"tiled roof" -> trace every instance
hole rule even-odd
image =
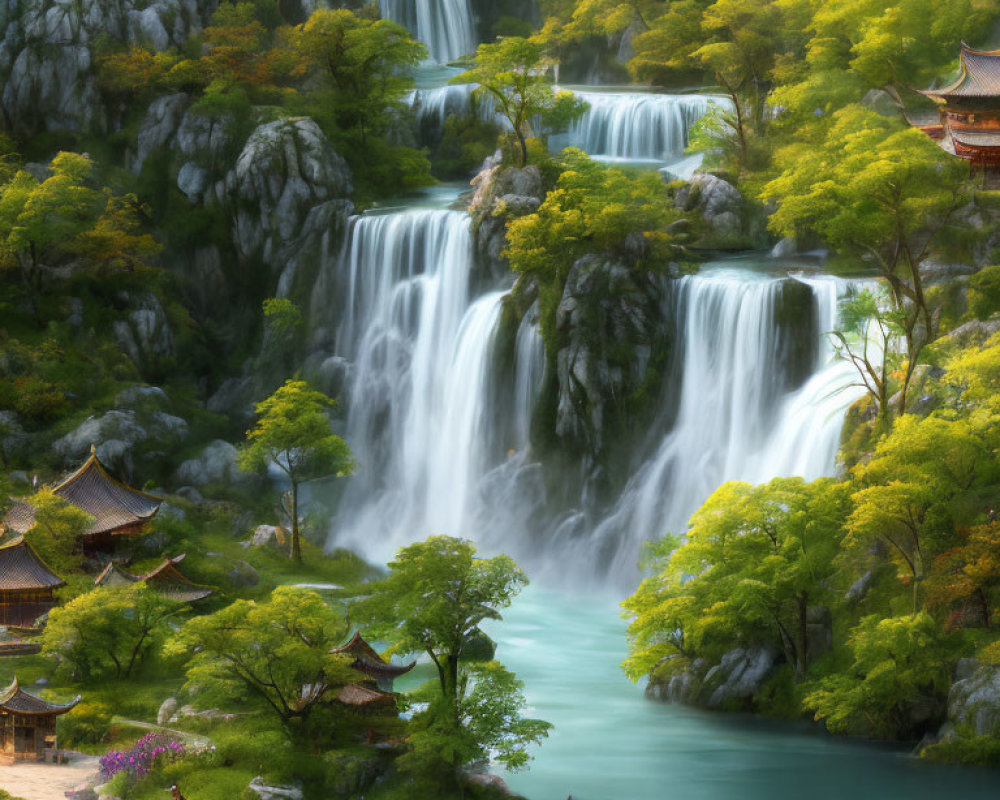
[[[957,130],[951,128],[950,133],[953,139],[960,144],[972,147],[981,147],[1000,148],[1000,132]]]
[[[11,685],[5,689],[0,690],[0,709],[24,715],[33,715],[37,716],[50,715],[60,715],[72,710],[82,699],[78,696],[68,704],[54,704],[20,690],[16,676]]]
[[[204,599],[213,594],[215,589],[193,583],[177,569],[176,565],[184,559],[185,554],[172,558],[167,558],[157,567],[151,571],[142,575],[137,575],[127,571],[112,562],[108,564],[95,580],[95,586],[125,586],[136,583],[144,582],[165,596],[180,602],[189,603]]]
[[[150,519],[159,511],[162,499],[130,487],[111,476],[93,452],[83,465],[54,489],[54,493],[64,500],[88,513],[94,520],[86,534],[91,535],[106,533]],[[4,519],[6,529],[25,534],[34,524],[35,510],[28,502],[20,500],[15,502]]]
[[[87,512],[95,520],[87,534],[104,533],[150,519],[158,512],[162,499],[134,489],[113,478],[98,460],[96,454],[92,454],[80,469],[55,488],[54,492],[68,502]]]
[[[343,654],[355,656],[355,660],[352,667],[376,680],[383,678],[393,679],[401,676],[412,670],[416,665],[415,661],[407,665],[396,665],[388,662],[357,632],[348,643],[333,650],[333,654]]]
[[[337,694],[337,700],[346,705],[357,707],[367,707],[377,705],[395,705],[395,700],[392,694],[370,689],[354,684],[350,684],[341,688]]]
[[[0,547],[0,591],[11,592],[55,588],[65,585],[61,579],[50,571],[43,561],[22,536],[10,543]]]
[[[961,54],[961,69],[959,77],[952,83],[940,89],[924,91],[929,96],[944,99],[951,97],[984,98],[1000,96],[1000,51],[986,51],[974,50],[963,44]]]

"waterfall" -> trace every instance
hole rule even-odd
[[[690,128],[714,105],[726,107],[729,102],[723,97],[695,94],[677,95],[591,91],[572,89],[576,96],[590,104],[590,109],[572,124],[568,134],[552,138],[556,147],[575,146],[597,158],[638,161],[664,161],[678,159],[687,147]]]
[[[675,366],[664,375],[664,392],[674,398],[660,420],[649,427],[650,457],[631,478],[615,506],[597,520],[582,497],[579,509],[549,507],[539,464],[533,463],[527,441],[546,359],[533,307],[515,333],[513,370],[504,386],[494,373],[494,344],[500,321],[503,290],[472,295],[473,251],[467,214],[450,210],[415,209],[353,217],[337,268],[339,286],[328,294],[345,297],[342,308],[329,308],[339,325],[335,355],[349,364],[346,436],[361,466],[349,484],[329,544],[354,548],[373,559],[387,559],[402,545],[435,533],[475,538],[486,551],[506,550],[538,573],[554,569],[560,577],[588,572],[625,583],[634,579],[641,543],[671,532],[684,532],[688,518],[718,485],[730,479],[760,483],[781,475],[801,475],[809,479],[832,473],[845,409],[860,395],[850,366],[836,358],[825,332],[835,328],[839,303],[852,284],[827,275],[772,276],[747,267],[712,267],[674,282],[663,311],[675,326]]]
[[[680,395],[676,418],[654,454],[630,481],[614,509],[589,535],[562,542],[567,547],[612,554],[606,570],[624,580],[633,575],[642,543],[669,533],[683,533],[689,517],[720,484],[733,479],[761,483],[780,476],[800,475],[809,480],[833,473],[845,409],[861,395],[852,367],[836,358],[826,333],[836,326],[838,302],[850,289],[850,283],[830,276],[798,277],[794,279],[811,298],[811,333],[804,371],[796,375],[794,347],[802,343],[801,325],[776,323],[784,314],[780,307],[792,281],[735,269],[715,269],[681,279],[672,300],[681,350],[678,378]]]
[[[466,527],[478,479],[488,470],[488,422],[491,355],[504,292],[496,291],[470,298],[471,241],[469,217],[463,212],[425,209],[353,218],[339,269],[346,299],[336,349],[352,362],[346,436],[361,466],[346,492],[335,536],[336,544],[353,547],[373,558],[388,559],[399,546],[431,534],[470,535]]]
[[[476,41],[473,15],[469,0],[379,0],[382,16],[399,23],[408,28],[416,38],[427,45],[431,61],[447,63],[475,51]]]

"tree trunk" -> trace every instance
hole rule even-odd
[[[797,599],[799,622],[799,644],[797,649],[796,672],[796,677],[800,680],[804,677],[808,667],[808,597],[805,591],[798,593]]]
[[[292,479],[291,528],[291,558],[298,563],[302,563],[298,508],[298,482]]]
[[[516,133],[521,154],[521,161],[520,166],[522,169],[528,165],[528,153],[527,149],[526,138],[520,128],[517,128]]]

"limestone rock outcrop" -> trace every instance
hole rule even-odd
[[[100,40],[109,37],[122,43],[150,46],[156,51],[182,45],[203,27],[216,4],[215,0],[0,0],[0,83],[3,87],[0,108],[9,127],[22,135],[43,131],[103,132],[109,130],[109,120],[97,83],[97,45]]]

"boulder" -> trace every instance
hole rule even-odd
[[[157,725],[162,726],[167,725],[177,712],[179,705],[177,698],[173,697],[169,697],[164,700],[159,709],[157,715]]]
[[[545,194],[541,174],[537,166],[531,165],[522,169],[501,166],[500,156],[498,152],[486,160],[472,183],[475,191],[468,210],[472,216],[474,237],[477,250],[485,260],[492,276],[502,276],[510,272],[501,254],[506,246],[506,229],[511,220],[534,212],[543,202]]]
[[[721,178],[708,173],[699,173],[692,177],[691,181],[675,193],[675,207],[685,211],[698,211],[713,233],[724,239],[735,239],[743,234],[745,209],[743,197],[736,187]]]
[[[709,669],[704,678],[704,685],[701,692],[701,699],[706,707],[716,709],[725,709],[750,707],[753,701],[774,668],[776,659],[772,651],[763,647],[751,647],[747,648],[737,648],[724,654],[719,664]]]
[[[145,293],[129,300],[133,308],[125,319],[114,322],[113,329],[118,345],[127,355],[141,374],[155,370],[164,360],[172,357],[174,352],[173,334],[165,310],[156,296],[151,293]]]
[[[634,394],[646,378],[653,357],[663,355],[670,348],[670,322],[663,316],[661,302],[665,289],[664,280],[637,274],[621,262],[589,254],[577,261],[571,269],[556,314],[556,325],[559,341],[564,343],[556,356],[557,386],[555,433],[566,444],[594,455],[601,454],[608,442],[607,423],[621,418],[621,403]]]
[[[216,188],[216,196],[233,208],[233,241],[244,259],[260,258],[273,265],[278,254],[305,233],[305,225],[315,207],[326,202],[338,202],[338,208],[345,208],[341,199],[349,196],[353,190],[351,175],[346,162],[334,149],[316,122],[308,117],[278,120],[258,126],[247,140],[234,166]]]
[[[82,783],[74,788],[66,791],[64,794],[67,800],[97,800],[98,795],[94,787],[89,783]]]
[[[252,780],[249,785],[249,789],[258,795],[261,800],[303,800],[304,795],[300,786],[281,786],[279,787],[266,785],[261,775]]]
[[[63,458],[65,465],[76,465],[88,456],[92,446],[96,448],[96,453],[101,462],[118,471],[131,475],[134,467],[133,448],[149,438],[147,430],[138,423],[136,412],[130,411],[111,410],[99,417],[93,416],[81,423],[78,427],[55,442],[52,448]]]
[[[285,531],[277,526],[269,525],[259,525],[254,529],[251,544],[254,547],[278,547],[284,544],[286,535]]]
[[[974,345],[981,346],[990,338],[1000,331],[1000,320],[994,320],[985,321],[975,320],[970,320],[941,337],[940,343],[952,344],[959,348],[964,349]]]
[[[201,487],[213,484],[246,483],[250,477],[239,470],[236,463],[238,452],[235,446],[222,440],[215,440],[204,448],[197,457],[183,462],[177,469],[174,477],[177,483],[197,487]]]
[[[956,669],[956,679],[950,689],[948,697],[948,723],[957,731],[969,736],[1000,736],[1000,668],[986,665],[980,665],[970,659],[962,659]]]

